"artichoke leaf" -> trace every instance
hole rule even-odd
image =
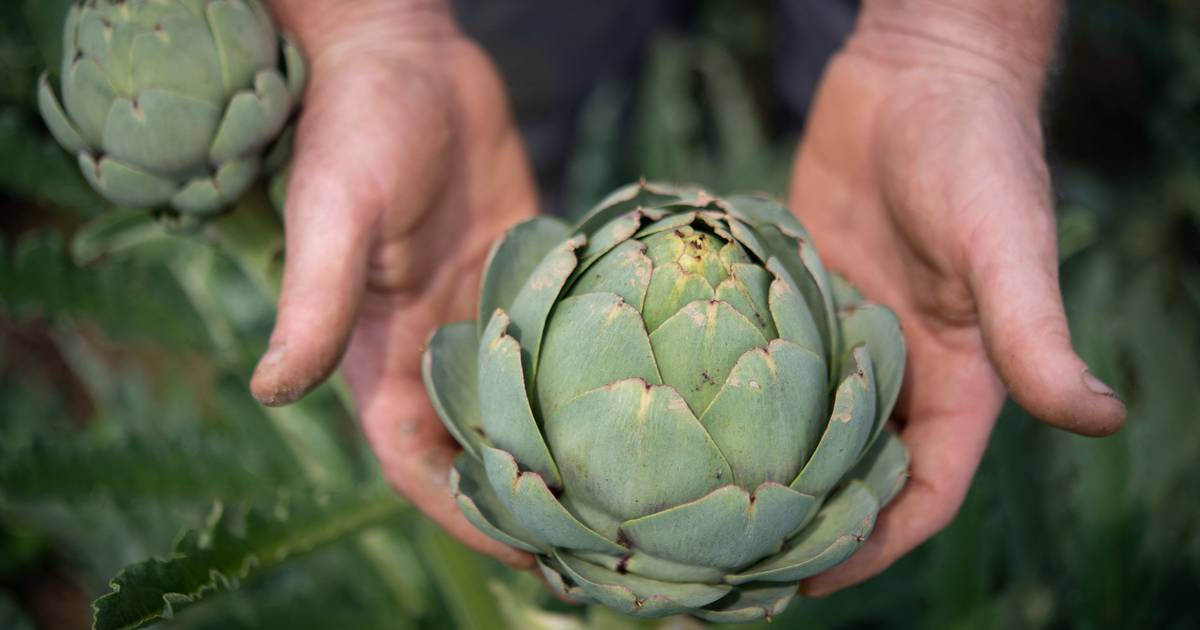
[[[207,21],[195,15],[175,14],[163,16],[156,25],[134,35],[131,42],[130,96],[139,94],[148,89],[160,89],[213,104],[223,103],[227,97],[222,73],[220,56]]]
[[[831,274],[831,287],[835,308],[839,316],[844,316],[853,307],[863,306],[866,300],[862,293],[840,274]]]
[[[568,226],[559,220],[543,216],[538,216],[512,227],[492,247],[484,267],[477,326],[480,335],[496,309],[510,310],[514,300],[529,276],[545,256],[557,245],[568,239],[570,235]]]
[[[727,303],[711,300],[691,302],[649,335],[664,383],[675,388],[695,413],[702,414],[718,393],[738,360],[748,349],[767,347],[767,342],[758,327]]]
[[[794,480],[815,448],[828,418],[826,372],[824,363],[816,354],[787,341],[776,338],[765,348],[753,348],[740,357],[711,404],[701,417],[701,421],[731,465],[738,484],[744,488],[754,488],[768,480],[788,485]]]
[[[806,302],[800,295],[789,274],[782,267],[778,259],[773,257],[767,261],[767,269],[775,275],[769,290],[769,306],[774,324],[782,338],[797,344],[822,358],[823,364],[827,366],[830,358],[827,345]]]
[[[539,407],[544,417],[553,414],[555,410],[585,392],[628,378],[639,378],[653,384],[661,383],[651,346],[641,318],[636,310],[615,294],[593,293],[568,298],[558,303],[546,332],[536,385]]]
[[[152,88],[142,91],[137,99],[119,98],[113,101],[103,132],[103,146],[110,157],[150,172],[166,175],[182,175],[194,169],[196,164],[207,164],[212,139],[218,127],[221,111],[211,103],[189,96]]]
[[[554,593],[575,603],[583,605],[597,603],[589,597],[577,586],[569,582],[563,576],[564,571],[561,566],[554,558],[547,555],[538,555],[536,559],[540,572],[545,582]]]
[[[631,573],[644,577],[670,582],[679,582],[717,584],[723,583],[723,578],[727,571],[705,566],[685,564],[654,556],[640,550],[634,549],[626,555],[619,557],[580,553],[576,554],[580,558],[619,573]]]
[[[565,577],[575,584],[588,598],[626,614],[646,618],[655,618],[684,613],[718,600],[730,591],[730,586],[665,582],[630,574],[621,574],[557,551],[554,556]]]
[[[839,482],[858,460],[866,443],[873,432],[875,413],[875,382],[871,358],[864,347],[857,346],[853,355],[858,368],[837,387],[832,413],[825,430],[811,458],[791,485],[797,491],[815,496],[825,495]]]
[[[720,258],[727,268],[732,269],[734,265],[741,263],[748,264],[752,262],[744,249],[736,240],[729,236],[726,243],[721,249],[719,253]]]
[[[73,61],[65,68],[62,86],[62,103],[75,128],[93,151],[100,150],[103,146],[105,128],[113,102],[117,95],[100,65],[93,59],[85,57]]]
[[[664,217],[653,222],[639,230],[635,235],[639,239],[655,234],[680,228],[691,225],[697,219],[697,213],[694,211],[681,211],[670,212],[673,208],[669,206],[657,208],[668,211]]]
[[[791,539],[778,554],[743,572],[727,576],[725,581],[730,584],[739,585],[757,581],[794,583],[827,570],[845,560],[866,540],[873,528],[879,509],[878,500],[865,484],[853,480],[825,504],[809,526]]]
[[[569,494],[587,499],[588,503],[622,520],[637,518],[704,496],[713,490],[732,481],[732,473],[727,462],[680,395],[670,387],[649,384],[640,378],[623,380],[583,394],[546,417],[545,426],[548,441],[561,470]],[[664,462],[671,462],[670,475],[663,475]]]
[[[698,209],[702,209],[710,207],[716,199],[701,187],[695,184],[686,183],[653,181],[654,182],[642,182],[641,186],[646,193],[657,195],[670,196],[674,198],[669,204],[689,206]],[[667,205],[666,203],[656,205]]]
[[[889,504],[899,493],[905,485],[909,476],[910,455],[902,440],[895,434],[886,430],[881,438],[875,441],[854,470],[849,473],[848,478],[862,480],[872,491],[879,500],[881,507]]]
[[[261,171],[261,159],[255,154],[221,164],[216,173],[214,180],[223,207],[232,206],[250,188]],[[221,208],[211,208],[215,212]]]
[[[618,295],[623,301],[639,311],[643,308],[653,270],[653,263],[645,254],[645,244],[635,240],[627,240],[601,257],[581,274],[570,290],[572,297],[595,293],[606,293]]]
[[[725,197],[722,207],[732,215],[752,226],[771,224],[779,226],[784,233],[792,238],[810,240],[808,231],[782,201],[770,195],[762,194],[742,194]]]
[[[172,198],[170,203],[173,208],[183,214],[208,214],[215,213],[236,201],[253,184],[261,169],[260,160],[253,155],[245,158],[225,163],[218,169],[215,177],[206,176],[194,179],[185,184]]]
[[[220,58],[221,77],[225,95],[230,96],[251,86],[259,69],[272,68],[278,65],[279,40],[273,24],[270,20],[263,21],[252,7],[253,3],[248,3],[238,0],[212,0],[205,5],[205,16]]]
[[[514,300],[509,313],[512,324],[511,334],[521,345],[524,372],[528,379],[529,392],[533,391],[532,386],[536,376],[539,356],[547,320],[566,284],[577,266],[576,252],[587,244],[587,237],[576,235],[557,245],[539,263],[529,276]]]
[[[696,301],[707,301],[715,298],[715,294],[712,285],[700,274],[689,272],[676,262],[672,261],[664,264],[655,265],[652,272],[642,315],[645,320],[645,327],[651,333],[655,332],[662,324],[675,315],[686,305]]]
[[[833,310],[831,291],[827,277],[822,280],[817,279],[817,273],[826,274],[823,266],[816,271],[810,268],[804,260],[805,251],[812,251],[810,247],[786,235],[776,225],[764,224],[753,229],[773,257],[777,258],[780,264],[787,272],[787,276],[804,300],[824,343],[826,357],[832,368],[832,358],[837,357],[841,344]]]
[[[741,585],[723,598],[690,614],[713,623],[744,623],[764,619],[768,622],[783,612],[797,593],[797,585],[793,584],[763,583]]]
[[[682,564],[697,565],[730,571],[745,567],[779,549],[789,534],[803,522],[815,505],[815,499],[774,482],[766,482],[756,488],[753,494],[737,486],[730,485],[722,487],[697,500],[623,523],[620,529],[633,549]]]
[[[780,336],[770,311],[769,298],[770,285],[772,280],[771,274],[758,265],[736,262],[730,265],[730,275],[716,287],[715,298],[721,301],[727,303],[758,327],[766,339],[774,339]]]
[[[47,73],[43,73],[39,81],[38,92],[38,109],[55,139],[71,154],[77,154],[88,150],[87,144],[79,132],[70,121],[51,83]]]
[[[845,309],[840,312],[840,326],[847,349],[864,344],[870,356],[875,370],[877,389],[876,416],[874,430],[867,445],[868,449],[882,432],[893,410],[902,386],[906,359],[906,346],[898,319],[890,309],[881,305],[867,303]]]
[[[622,555],[627,552],[625,548],[605,538],[576,519],[555,497],[541,476],[532,472],[521,472],[512,454],[481,444],[482,460],[489,484],[500,502],[517,523],[539,542],[552,546],[585,551]]]
[[[746,224],[734,219],[728,219],[727,224],[734,239],[744,247],[757,258],[763,265],[772,255],[772,254],[754,231]]]
[[[284,68],[290,93],[293,101],[298,103],[303,99],[308,80],[308,68],[300,48],[292,37],[284,34],[282,49],[285,64]]]
[[[840,346],[837,336],[838,332],[835,325],[835,303],[833,297],[834,288],[831,275],[825,267],[815,247],[808,231],[782,201],[769,195],[755,194],[757,195],[737,195],[727,198],[731,214],[738,216],[753,226],[770,225],[777,226],[784,236],[788,237],[797,243],[800,259],[818,286],[824,305],[825,318],[829,331],[833,336],[831,347],[832,354],[836,354]]]
[[[482,428],[478,391],[478,339],[475,335],[475,322],[457,322],[442,326],[434,332],[426,343],[422,359],[422,376],[434,408],[448,431],[469,455],[477,458]]]
[[[706,210],[699,213],[700,219],[717,235],[728,242],[737,243],[733,235],[726,220],[727,215],[721,212]]]
[[[521,346],[508,332],[510,321],[504,311],[497,309],[478,344],[478,383],[480,408],[488,411],[482,418],[482,425],[487,439],[495,446],[511,454],[523,468],[536,472],[550,487],[562,489],[562,481],[559,470],[551,456],[529,404],[521,360]]]
[[[576,277],[602,256],[634,236],[647,218],[653,220],[662,214],[646,209],[639,209],[615,218],[595,233],[588,236],[588,243],[579,257],[580,261],[572,277]]]
[[[139,208],[157,206],[170,200],[176,191],[176,184],[170,180],[156,176],[108,157],[101,158],[98,162],[88,153],[80,153],[77,158],[82,173],[91,186],[109,200],[118,205]]]
[[[253,151],[259,151],[280,134],[287,121],[293,105],[284,77],[275,68],[258,72],[254,84],[254,89],[240,91],[233,95],[216,132],[208,155],[212,163],[219,164],[232,160]]]
[[[641,181],[621,188],[610,194],[586,214],[578,223],[574,231],[590,236],[615,218],[639,208],[652,208],[667,203],[679,201],[677,193],[674,189]]]
[[[497,541],[531,553],[548,553],[549,547],[540,547],[534,542],[536,538],[519,525],[494,493],[479,462],[469,453],[463,452],[455,460],[450,475],[450,490],[463,514],[476,528]]]

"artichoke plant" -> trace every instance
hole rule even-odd
[[[84,176],[99,193],[116,204],[133,207],[170,206],[183,215],[208,215],[234,203],[258,177],[269,147],[282,135],[299,100],[306,80],[306,67],[300,51],[286,38],[279,35],[269,12],[258,0],[80,0],[71,7],[65,23],[60,97],[47,74],[39,84],[39,108],[57,142],[76,155]]]
[[[799,580],[826,570],[851,555],[870,533],[879,510],[901,490],[907,476],[908,451],[885,425],[900,388],[906,351],[896,317],[886,308],[865,302],[851,287],[826,272],[800,223],[778,201],[752,196],[717,198],[699,189],[640,183],[615,191],[574,228],[544,216],[516,226],[494,245],[484,274],[478,321],[448,324],[429,339],[422,368],[431,399],[447,428],[464,449],[451,472],[451,488],[466,518],[494,539],[535,554],[547,581],[562,594],[646,618],[684,613],[715,621],[748,621],[776,616],[795,595]]]

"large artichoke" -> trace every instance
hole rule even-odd
[[[278,34],[270,14],[258,0],[79,0],[70,10],[65,25],[60,99],[47,75],[39,85],[39,109],[56,139],[77,157],[84,176],[99,193],[116,204],[134,207],[170,206],[182,214],[210,214],[234,203],[259,175],[266,149],[280,136],[300,98],[306,78],[305,62],[296,47]]]
[[[884,426],[900,387],[906,351],[896,318],[887,308],[863,302],[849,286],[827,274],[801,225],[780,203],[761,197],[716,198],[699,189],[640,183],[616,191],[573,229],[544,216],[516,226],[493,247],[483,283],[478,321],[445,325],[429,339],[423,369],[431,399],[449,431],[464,448],[451,473],[451,487],[467,519],[498,541],[535,553],[550,584],[573,599],[600,603],[645,618],[686,612],[714,621],[748,621],[777,615],[794,596],[798,581],[834,566],[856,550],[872,529],[878,511],[903,487],[908,467],[907,450]]]

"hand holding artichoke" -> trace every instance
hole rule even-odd
[[[573,230],[553,219],[537,218],[517,226],[494,246],[485,274],[478,321],[445,325],[430,338],[423,367],[428,390],[447,428],[464,448],[452,473],[451,486],[466,517],[490,537],[535,554],[548,581],[561,593],[647,618],[688,612],[712,621],[745,621],[772,617],[790,602],[799,581],[847,558],[869,534],[878,511],[903,487],[908,451],[885,427],[901,383],[906,349],[895,317],[827,274],[798,221],[780,203],[759,197],[716,198],[701,190],[642,183],[614,192]]]

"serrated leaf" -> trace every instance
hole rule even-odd
[[[399,515],[406,507],[388,489],[362,495],[335,497],[327,501],[304,499],[272,512],[253,507],[243,519],[217,502],[204,529],[184,531],[166,558],[154,558],[128,566],[109,582],[111,592],[94,601],[94,629],[111,630],[140,628],[164,619],[171,619],[181,610],[201,600],[239,587],[242,581],[261,573],[297,555],[357,533]]]

